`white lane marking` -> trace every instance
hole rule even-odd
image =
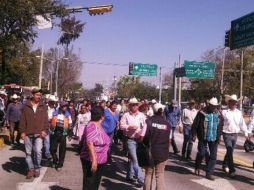
[[[18,183],[16,187],[16,190],[48,190],[53,189],[50,187],[55,186],[59,184],[55,182],[42,182],[40,183]]]
[[[192,181],[206,187],[214,190],[219,190],[217,189],[224,190],[236,190],[236,189],[228,180],[220,178],[216,179],[213,181],[203,178],[201,179],[194,179],[190,180]]]
[[[42,167],[40,170],[40,175],[39,177],[34,179],[33,182],[18,183],[16,186],[16,189],[19,190],[49,190],[50,188],[51,187],[58,184],[57,182],[41,182],[45,175],[48,168],[46,167]]]

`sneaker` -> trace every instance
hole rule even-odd
[[[139,180],[137,180],[137,185],[135,185],[139,188],[143,187],[144,186],[144,182],[143,182]]]
[[[62,171],[62,167],[56,167],[56,169],[58,172]]]
[[[30,179],[34,176],[34,172],[33,169],[28,169],[28,170],[27,174],[26,179]]]
[[[234,178],[235,176],[235,172],[230,172],[229,175],[229,177]]]
[[[222,168],[225,173],[229,173],[229,168],[227,166],[223,166]]]
[[[200,174],[200,169],[195,169],[194,174],[195,172],[195,175],[199,176]]]
[[[35,169],[34,173],[34,177],[36,177],[36,178],[40,176],[40,170],[39,169]]]
[[[130,183],[135,183],[137,181],[132,177],[126,177],[126,181]]]
[[[206,178],[209,180],[214,181],[216,179],[211,175],[206,175]]]

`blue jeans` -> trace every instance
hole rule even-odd
[[[42,149],[43,144],[43,140],[39,137],[32,137],[26,136],[25,141],[26,160],[29,169],[37,169],[41,167]]]
[[[191,156],[192,148],[193,144],[192,140],[191,127],[189,126],[184,126],[183,131],[184,139],[182,149],[182,157],[183,155],[185,158],[185,154],[187,158]],[[187,154],[186,152],[187,149]]]
[[[195,169],[199,169],[202,161],[205,156],[207,157],[206,160],[207,164],[206,175],[213,175],[217,159],[217,150],[218,144],[215,142],[199,141],[198,144],[198,151],[197,153],[195,165]],[[207,145],[209,147],[209,151],[210,153],[208,157]]]
[[[235,133],[231,134],[225,133],[223,133],[223,138],[226,148],[226,152],[223,162],[223,167],[228,167],[230,173],[235,172],[235,168],[233,160],[233,153],[234,149],[237,139],[237,134]]]
[[[129,139],[127,141],[128,150],[130,158],[129,167],[127,174],[127,178],[134,178],[132,177],[136,176],[140,182],[144,183],[144,177],[141,169],[138,164],[137,156],[136,152],[137,146],[137,142],[135,140]]]
[[[50,155],[50,135],[48,134],[44,139],[45,154],[46,158],[50,157],[51,153]]]

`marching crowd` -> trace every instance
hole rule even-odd
[[[57,97],[51,95],[44,98],[41,89],[33,88],[32,97],[22,100],[14,93],[7,102],[7,94],[0,90],[0,114],[2,125],[8,126],[10,133],[10,144],[20,145],[20,139],[24,141],[26,156],[27,168],[27,178],[40,177],[42,153],[48,160],[52,160],[52,165],[59,173],[64,165],[66,150],[66,140],[76,139],[79,143],[78,151],[82,165],[83,173],[83,189],[91,190],[99,188],[101,178],[103,174],[103,168],[111,159],[113,142],[117,143],[121,139],[124,150],[129,159],[126,180],[146,190],[151,189],[153,172],[155,173],[156,185],[157,190],[165,189],[164,184],[164,169],[169,156],[169,146],[172,145],[174,154],[180,154],[174,135],[177,128],[183,135],[183,141],[181,153],[182,159],[192,160],[192,151],[193,143],[198,138],[198,144],[195,162],[195,174],[200,176],[200,168],[203,158],[206,163],[206,179],[215,180],[213,175],[217,159],[218,145],[223,137],[226,149],[226,153],[223,163],[223,169],[230,177],[234,177],[236,172],[233,160],[234,148],[236,144],[238,133],[242,130],[247,140],[251,139],[254,122],[254,117],[247,127],[241,112],[237,107],[239,100],[236,95],[225,95],[225,101],[228,106],[223,110],[219,104],[218,99],[214,97],[197,105],[194,99],[189,100],[188,107],[181,109],[178,103],[173,99],[168,105],[163,105],[153,100],[149,102],[145,100],[138,101],[135,97],[128,100],[114,101],[105,101],[93,102],[87,99],[81,102],[65,101],[59,101]],[[143,174],[141,167],[145,168],[145,174]]]

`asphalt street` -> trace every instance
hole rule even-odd
[[[78,190],[82,189],[82,172],[80,160],[76,152],[76,142],[73,141],[68,144],[67,152],[63,170],[59,172],[49,166],[51,164],[43,159],[43,166],[41,170],[41,176],[38,178],[27,180],[25,176],[26,174],[26,168],[24,147],[12,147],[7,145],[0,149],[0,163],[2,167],[0,169],[0,179],[1,177],[0,189],[13,190],[67,190]],[[203,170],[200,177],[193,174],[194,169],[194,161],[187,161],[182,159],[180,155],[175,155],[171,153],[165,169],[165,177],[166,189],[185,190],[193,189],[202,190],[210,189],[219,190],[240,190],[253,189],[254,183],[254,170],[252,167],[252,162],[254,159],[254,152],[245,153],[243,147],[244,137],[239,136],[237,145],[235,151],[235,159],[237,171],[234,179],[229,178],[222,170],[222,160],[225,153],[225,149],[223,141],[219,147],[218,158],[215,173],[216,181],[210,181],[204,178],[205,174],[205,167],[203,164]],[[121,145],[119,145],[114,147],[111,163],[108,163],[104,171],[99,190],[131,190],[138,189],[135,184],[131,184],[125,181],[127,162],[127,158],[123,155]],[[182,134],[177,134],[176,139],[180,150],[182,142]],[[192,157],[193,159],[196,154],[196,150],[197,142],[194,143]],[[169,152],[172,152],[171,147]]]

